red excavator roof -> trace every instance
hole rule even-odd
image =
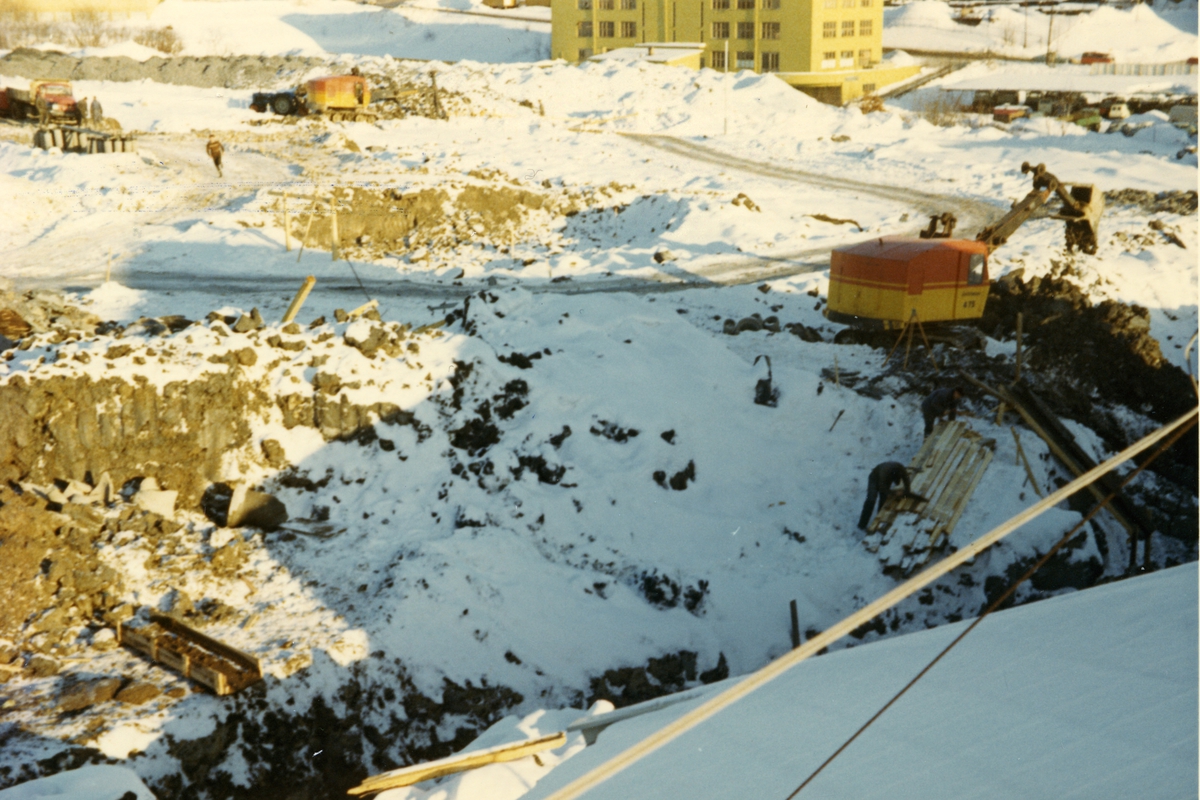
[[[907,262],[923,253],[936,250],[952,250],[963,252],[987,254],[987,248],[984,243],[966,239],[924,239],[902,236],[882,236],[853,245],[836,249],[837,253],[896,261]]]

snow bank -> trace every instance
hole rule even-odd
[[[138,800],[155,800],[155,796],[145,785],[134,771],[125,767],[106,765],[82,767],[24,783],[0,791],[0,800],[120,800],[127,794],[132,792]]]
[[[967,25],[955,22],[956,10],[940,0],[916,0],[903,6],[885,9],[884,45],[888,47],[951,52],[987,52],[1010,57],[1033,58],[1044,56],[1049,48],[1061,58],[1076,58],[1086,51],[1109,52],[1118,63],[1158,63],[1183,61],[1195,55],[1197,49],[1195,10],[1173,9],[1166,11],[1140,4],[1124,10],[1103,6],[1079,15],[1054,15],[1053,20],[1035,9],[1022,11],[1010,6],[1001,6],[975,12],[980,24]]]

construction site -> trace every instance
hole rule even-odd
[[[388,800],[707,796],[875,796],[1066,792],[1024,746],[1050,752],[1058,735],[1091,755],[1061,779],[1152,797],[1186,796],[1196,788],[1197,222],[1195,134],[1159,116],[1121,138],[1079,128],[1049,135],[968,110],[944,126],[902,106],[826,107],[774,77],[645,64],[427,62],[382,56],[216,55],[148,59],[15,49],[0,58],[0,480],[0,797],[377,798]],[[1145,668],[1140,701],[1112,688],[1112,674]]]

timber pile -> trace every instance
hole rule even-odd
[[[73,126],[58,126],[38,129],[34,135],[34,146],[46,150],[56,147],[65,151],[93,153],[136,152],[136,136],[128,133],[111,133]]]
[[[117,623],[117,639],[120,644],[143,653],[152,659],[206,686],[219,696],[233,694],[262,679],[262,669],[258,659],[203,634],[173,618],[157,614],[151,614],[152,625],[136,628],[130,628]]]
[[[863,542],[868,551],[877,554],[883,563],[885,574],[907,577],[927,563],[934,553],[945,545],[994,455],[995,441],[983,438],[960,421],[941,422],[922,445],[909,467],[912,478],[911,494],[892,494],[871,522]]]

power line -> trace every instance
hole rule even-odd
[[[1092,509],[1078,524],[1073,527],[1023,575],[987,607],[985,611],[940,652],[831,755],[806,778],[785,800],[792,800],[894,704],[988,616],[1010,598],[1020,586],[1028,580],[1074,537],[1077,532],[1116,497],[1122,488],[1126,485],[1160,455],[1168,449],[1188,430],[1196,424],[1197,418],[1194,412],[1187,423],[1176,430],[1167,441],[1123,479],[1117,488]]]

